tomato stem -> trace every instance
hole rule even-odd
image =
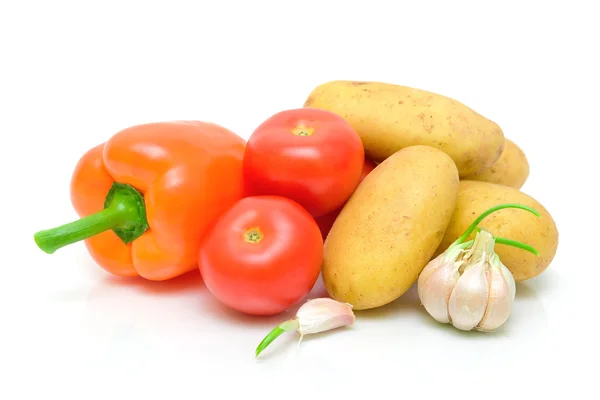
[[[297,319],[292,319],[282,323],[277,326],[267,334],[257,347],[255,351],[255,356],[258,357],[262,351],[272,343],[276,339],[285,332],[299,330],[299,323]]]
[[[313,134],[314,130],[313,128],[303,127],[304,126],[299,126],[292,130],[292,133],[297,136],[310,136]]]
[[[262,240],[264,236],[260,228],[256,227],[254,228],[248,229],[244,234],[244,240],[245,242],[254,244],[258,243]]]

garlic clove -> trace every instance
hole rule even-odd
[[[488,264],[482,259],[481,261],[466,268],[456,284],[450,296],[448,306],[449,314],[452,325],[458,329],[468,331],[478,326],[484,315],[487,307],[489,291],[489,284],[487,274]]]
[[[502,264],[497,256],[492,262],[492,266],[490,272],[490,294],[486,312],[484,316],[476,329],[481,331],[488,332],[497,329],[505,323],[510,315],[516,292],[516,287],[514,279],[507,267]]]
[[[499,256],[496,255],[497,261],[493,259],[492,265],[496,267],[496,262],[498,268],[504,277],[509,287],[509,297],[514,301],[516,293],[516,285],[515,280],[512,274],[508,268],[501,262]]]
[[[433,273],[437,271],[443,264],[443,260],[445,256],[445,253],[442,253],[428,263],[425,267],[421,272],[418,278],[417,282],[417,286],[419,298],[423,297],[422,296],[422,290],[426,283]]]
[[[352,310],[352,305],[334,300],[329,298],[316,298],[308,301],[301,306],[296,313],[296,317],[299,324],[298,332],[302,335],[311,334],[322,332],[353,324],[355,320],[355,316]]]
[[[465,253],[465,245],[451,245],[448,249],[429,262],[421,272],[417,280],[417,288],[420,299],[423,294],[422,291],[430,277],[441,267],[449,264],[453,264],[461,255]]]
[[[428,313],[437,321],[441,323],[450,323],[450,318],[448,308],[448,302],[453,289],[460,277],[459,270],[460,262],[454,262],[452,263],[445,263],[437,268],[426,281],[426,282],[419,287],[419,297],[421,302]]]
[[[337,301],[330,298],[317,298],[306,302],[297,310],[295,318],[283,322],[271,330],[258,345],[255,351],[255,356],[258,357],[264,349],[268,346],[283,333],[293,331],[297,331],[300,335],[301,340],[305,334],[313,334],[334,329],[344,326],[352,325],[355,321],[355,317],[350,304]]]

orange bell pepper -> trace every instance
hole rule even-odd
[[[80,219],[53,229],[41,231],[33,235],[38,247],[49,254],[64,246],[83,240],[90,255],[98,265],[113,274],[121,276],[139,276],[151,280],[167,280],[197,268],[198,251],[201,239],[208,226],[219,214],[243,197],[243,179],[242,164],[245,141],[227,129],[211,123],[182,121],[145,124],[127,128],[117,133],[106,142],[91,149],[83,155],[76,166],[71,179],[71,202]]]

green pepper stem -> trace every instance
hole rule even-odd
[[[257,347],[255,351],[255,356],[258,357],[262,351],[272,343],[276,339],[285,332],[299,330],[299,324],[297,319],[293,319],[284,322],[277,326],[271,331],[267,334]]]
[[[515,203],[508,203],[506,204],[502,204],[492,207],[485,211],[478,217],[472,223],[466,230],[455,242],[455,244],[461,243],[469,237],[477,227],[479,223],[489,215],[499,210],[509,208],[513,208],[525,210],[530,212],[540,218],[540,215],[537,211],[530,207],[521,204]]]
[[[539,256],[539,252],[532,246],[515,240],[499,237],[495,237],[495,242],[498,244],[508,245],[528,251],[536,255],[537,256]]]
[[[35,241],[40,249],[49,254],[53,253],[60,248],[65,246],[88,238],[118,226],[129,219],[128,210],[118,206],[112,206],[97,213],[52,229],[44,230],[37,232],[34,236]]]
[[[144,202],[142,195],[130,185],[115,183],[111,188],[105,200],[105,208],[101,211],[72,222],[51,229],[39,231],[34,235],[34,239],[39,248],[46,253],[51,254],[63,247],[99,234],[111,229],[127,244],[143,234],[148,227]]]

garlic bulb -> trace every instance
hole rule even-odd
[[[502,238],[495,238],[490,232],[480,228],[473,241],[464,242],[483,218],[493,212],[503,208],[521,208],[538,215],[536,211],[524,206],[512,204],[506,204],[489,209],[473,222],[466,232],[443,253],[428,263],[419,276],[417,282],[419,299],[427,312],[439,323],[450,323],[458,329],[466,331],[475,330],[487,332],[496,330],[507,321],[511,313],[516,291],[515,279],[507,268],[493,249],[496,243],[506,244],[532,252],[537,255],[537,251],[530,246],[520,242]]]
[[[352,305],[334,300],[330,298],[318,298],[307,301],[299,308],[294,319],[289,320],[282,323],[273,329],[261,342],[256,349],[255,354],[257,356],[271,343],[284,332],[293,331],[298,331],[300,335],[300,341],[304,335],[322,332],[353,324],[355,320],[355,316],[352,310]]]
[[[440,323],[450,323],[458,329],[468,331],[474,329],[485,331],[492,331],[504,324],[510,315],[513,301],[515,296],[516,288],[514,279],[508,270],[501,262],[494,250],[495,241],[493,235],[482,229],[477,235],[471,248],[466,250],[462,249],[457,255],[441,257],[441,261],[433,260],[420,275],[418,281],[418,291],[421,302],[429,314]]]

